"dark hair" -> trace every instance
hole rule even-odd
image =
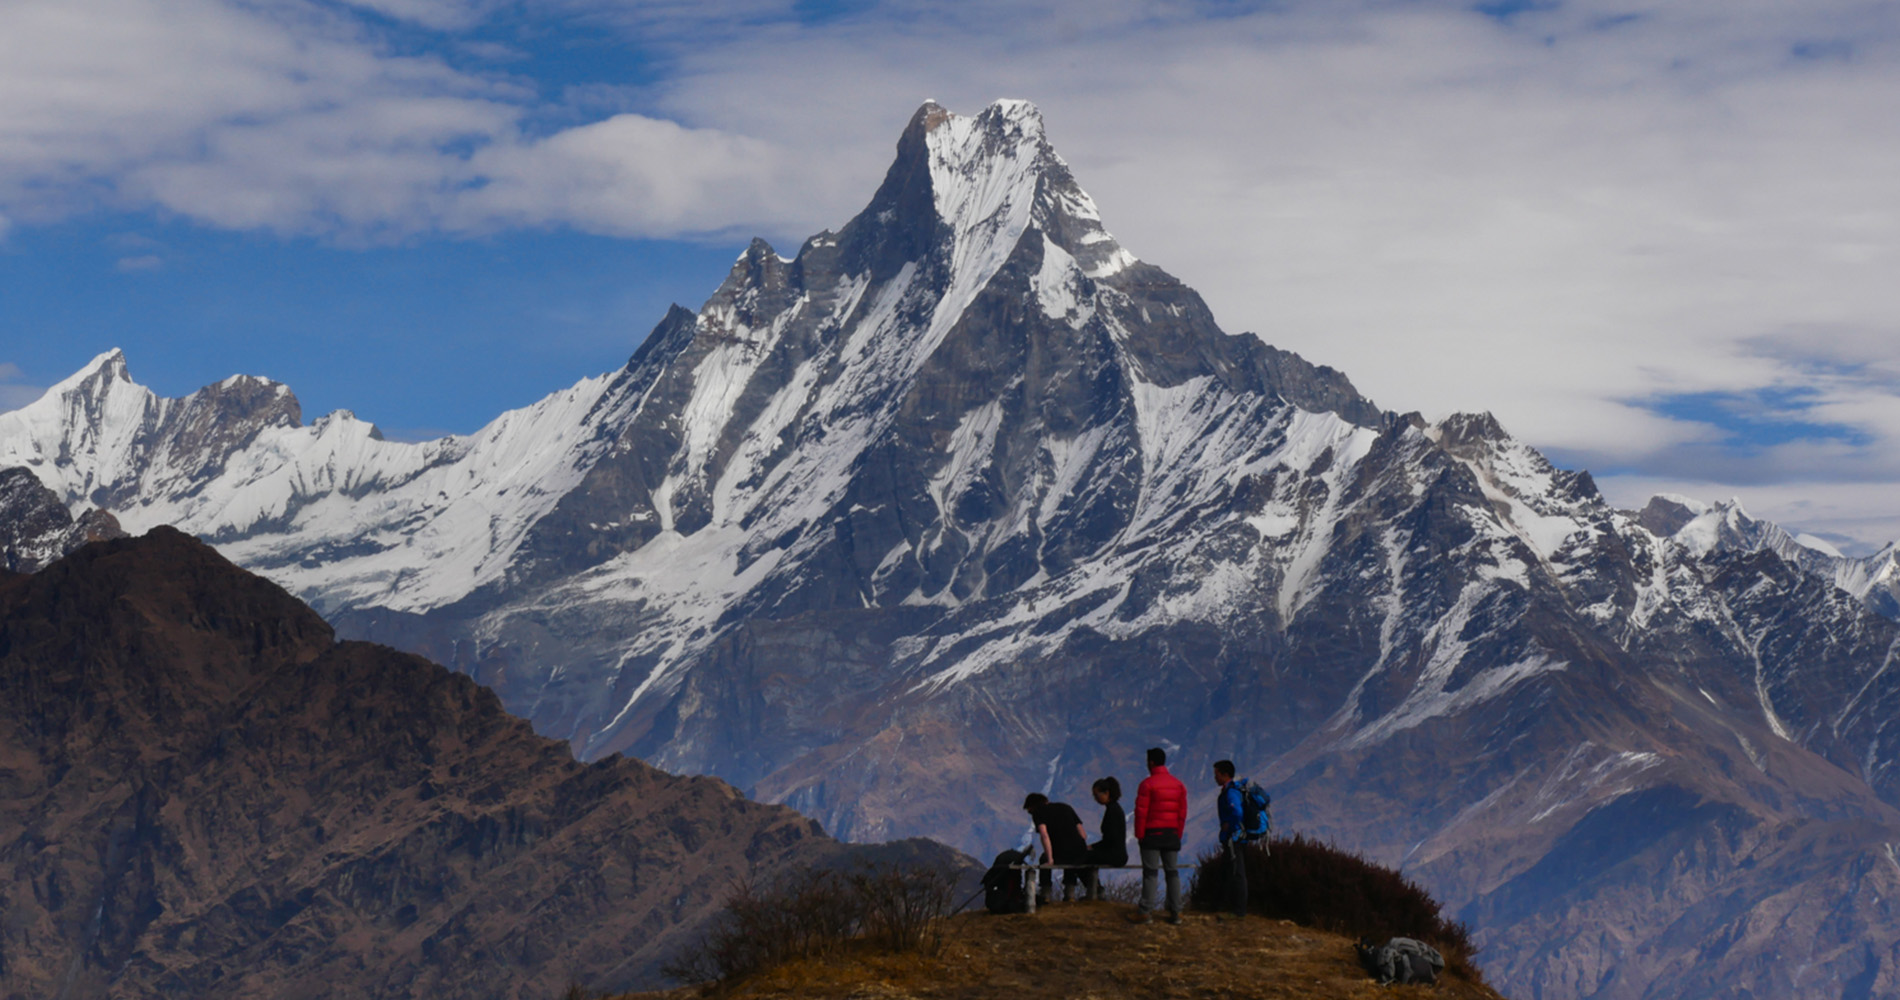
[[[1121,788],[1117,779],[1111,775],[1094,781],[1091,791],[1106,794],[1110,802],[1118,801],[1121,797]]]
[[[1223,759],[1214,763],[1213,768],[1216,773],[1230,778],[1234,777],[1236,771],[1234,763],[1230,760]]]
[[[1038,808],[1047,804],[1049,800],[1046,795],[1039,793],[1030,793],[1024,800],[1023,807],[1026,811]]]
[[[1167,756],[1166,751],[1159,747],[1154,747],[1147,750],[1147,762],[1150,767],[1166,765]]]

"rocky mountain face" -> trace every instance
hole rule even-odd
[[[1381,411],[1337,372],[1220,329],[1195,292],[1117,244],[1026,103],[1002,101],[972,118],[920,108],[868,208],[785,257],[755,241],[699,313],[673,309],[624,368],[501,418],[475,435],[418,445],[387,443],[345,413],[299,427],[276,389],[251,388],[231,434],[204,436],[218,471],[194,480],[157,430],[237,382],[167,402],[136,386],[109,354],[26,410],[0,416],[0,464],[28,467],[71,505],[106,503],[132,528],[173,521],[316,604],[343,633],[423,652],[489,685],[508,707],[591,758],[621,751],[675,770],[716,774],[859,840],[926,832],[983,855],[1018,839],[1023,791],[1046,788],[1082,803],[1095,776],[1137,777],[1143,748],[1170,746],[1191,782],[1225,756],[1274,784],[1280,821],[1406,868],[1479,929],[1491,976],[1511,995],[1562,997],[1870,996],[1900,988],[1900,922],[1889,908],[1900,877],[1900,673],[1891,671],[1900,627],[1879,613],[1893,562],[1835,560],[1720,508],[1613,510],[1585,473],[1558,470],[1483,414],[1431,422]],[[75,422],[88,413],[138,413],[142,429],[114,430]]]
[[[88,509],[75,518],[59,495],[41,483],[35,475],[24,468],[0,469],[0,570],[12,573],[33,573],[87,542],[122,537],[124,533],[115,518],[104,509]]]
[[[163,527],[142,538],[93,544],[33,575],[0,579],[0,948],[0,995],[11,997],[554,997],[576,980],[602,989],[656,982],[655,968],[710,915],[734,880],[801,863],[835,863],[854,853],[787,808],[750,802],[719,779],[674,777],[618,755],[581,765],[562,743],[537,736],[474,681],[413,656],[359,642],[335,642],[330,625],[275,585],[230,565],[205,544]],[[950,861],[948,849],[922,843],[881,849]]]

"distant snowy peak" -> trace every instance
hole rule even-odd
[[[27,406],[0,416],[0,465],[29,467],[70,506],[121,509],[160,494],[176,497],[191,492],[221,472],[224,463],[268,428],[298,427],[302,414],[297,400],[283,384],[251,376],[236,375],[179,399],[163,398],[132,380],[123,353],[118,348],[100,355]]]
[[[1712,504],[1676,494],[1657,494],[1638,515],[1638,522],[1655,534],[1671,539],[1697,558],[1713,554],[1770,551],[1812,575],[1827,580],[1887,617],[1900,619],[1900,548],[1893,544],[1870,556],[1848,557],[1821,540],[1791,533],[1775,523],[1750,517],[1738,498]]]
[[[25,468],[76,514],[94,506],[110,510],[134,534],[168,523],[218,543],[226,552],[324,609],[368,603],[417,610],[451,602],[500,577],[526,530],[573,485],[602,448],[599,424],[619,412],[604,398],[625,380],[625,372],[590,378],[524,409],[507,412],[474,434],[418,443],[387,442],[374,426],[341,409],[303,426],[298,399],[284,384],[248,375],[233,376],[178,398],[163,397],[132,380],[121,351],[104,353],[25,408],[0,415],[0,469]]]

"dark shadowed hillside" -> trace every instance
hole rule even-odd
[[[230,565],[207,546],[169,528],[142,537],[92,544],[35,575],[0,579],[0,997],[549,997],[573,980],[622,988],[652,981],[652,968],[706,917],[733,880],[789,863],[834,861],[848,851],[790,809],[751,803],[716,778],[679,778],[618,756],[583,766],[558,742],[538,737],[477,683],[416,657],[365,643],[337,643],[321,618],[274,585]],[[948,855],[927,843],[881,850]]]

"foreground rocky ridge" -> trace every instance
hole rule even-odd
[[[503,710],[491,692],[432,663],[366,643],[336,643],[327,624],[276,586],[233,567],[202,543],[162,527],[143,538],[93,544],[33,576],[0,580],[0,873],[0,995],[46,997],[554,997],[573,979],[626,986],[657,982],[656,967],[716,909],[733,880],[793,864],[841,862],[853,853],[787,808],[752,803],[715,778],[679,778],[616,756],[586,766]],[[947,848],[890,844],[880,856],[955,861]]]
[[[1004,101],[971,118],[920,108],[867,210],[786,257],[755,241],[700,312],[672,311],[624,368],[501,418],[478,434],[415,446],[387,443],[346,413],[299,427],[271,382],[230,380],[182,401],[157,400],[110,354],[21,414],[0,415],[0,464],[24,464],[74,505],[115,499],[128,524],[172,519],[317,603],[344,632],[423,652],[490,685],[510,707],[590,756],[622,751],[681,770],[714,773],[863,840],[925,831],[986,855],[1019,835],[1021,792],[1042,787],[1081,801],[1094,776],[1132,777],[1146,745],[1175,745],[1186,777],[1227,756],[1274,783],[1282,822],[1403,867],[1477,927],[1492,977],[1509,992],[1550,997],[1717,996],[1736,983],[1776,996],[1848,997],[1898,988],[1892,843],[1900,843],[1900,674],[1890,670],[1900,629],[1877,613],[1893,562],[1827,558],[1725,508],[1613,510],[1585,474],[1558,470],[1483,414],[1427,421],[1379,411],[1339,373],[1220,329],[1193,290],[1121,249],[1050,143],[1032,106]],[[153,432],[226,407],[238,407],[227,434]],[[191,439],[215,475],[192,478]]]

